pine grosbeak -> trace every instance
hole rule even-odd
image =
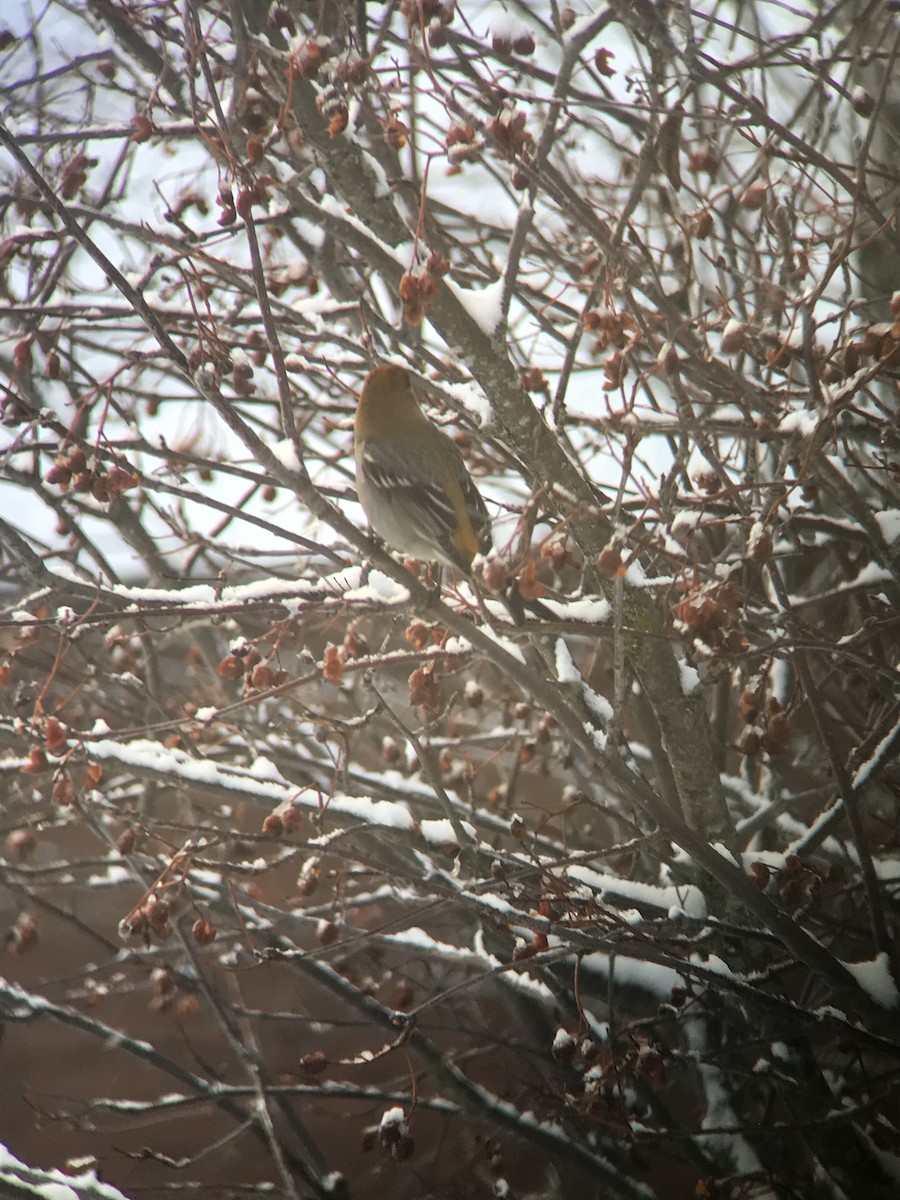
[[[393,548],[412,557],[451,566],[468,575],[477,552],[486,553],[492,545],[489,514],[455,443],[424,415],[413,392],[409,373],[401,367],[386,364],[371,371],[365,381],[357,408],[354,431],[357,494],[373,530]]]

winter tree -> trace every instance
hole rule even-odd
[[[48,0],[0,16],[0,368],[5,376],[0,451],[0,726],[2,806],[2,1191],[19,1196],[54,1187],[80,1197],[554,1197],[889,1198],[898,1179],[898,708],[900,252],[896,4],[876,2],[589,3],[585,0],[272,0]],[[454,437],[491,512],[494,547],[469,579],[395,553],[370,535],[354,489],[352,422],[362,379],[379,362],[406,365],[431,418]]]

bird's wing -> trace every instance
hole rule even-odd
[[[492,547],[491,522],[484,500],[469,474],[461,455],[459,456],[457,477],[463,493],[464,501],[478,541],[481,553],[486,554]]]
[[[413,527],[423,540],[439,545],[449,557],[454,558],[452,535],[457,520],[452,499],[441,485],[435,483],[426,473],[414,450],[406,454],[397,439],[388,453],[382,445],[376,457],[366,450],[362,453],[360,465],[373,484],[380,489],[385,500]]]

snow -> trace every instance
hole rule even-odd
[[[840,592],[866,586],[870,586],[891,580],[891,574],[888,569],[873,562],[864,566],[853,580],[839,586],[836,591]]]
[[[892,882],[900,879],[900,860],[895,858],[887,859],[875,858],[873,862],[877,877],[881,880],[887,882]]]
[[[723,342],[735,337],[743,332],[746,328],[744,322],[732,317],[727,322],[722,331],[722,340]]]
[[[747,538],[747,552],[750,557],[754,557],[758,545],[761,539],[766,532],[766,527],[761,521],[757,520],[752,525]]]
[[[490,338],[494,336],[502,321],[502,303],[505,281],[501,278],[477,291],[463,288],[446,277],[443,282],[466,311],[469,316],[486,336]]]
[[[743,1124],[734,1112],[726,1074],[718,1067],[702,1060],[709,1052],[710,1032],[708,1022],[699,1018],[686,1022],[684,1027],[689,1047],[698,1058],[697,1066],[706,1102],[701,1128],[711,1132],[699,1135],[700,1144],[713,1158],[719,1171],[732,1171],[742,1174],[754,1174],[760,1171],[761,1165],[755,1151],[743,1132]]]
[[[394,1128],[406,1130],[406,1120],[404,1110],[400,1106],[396,1106],[384,1112],[380,1124],[382,1129]]]
[[[873,749],[868,759],[856,769],[852,782],[854,788],[858,789],[865,785],[873,773],[889,755],[895,742],[900,740],[900,721],[898,721]]]
[[[302,581],[269,580],[219,589],[209,584],[196,584],[181,588],[142,587],[116,584],[107,586],[106,591],[132,603],[136,610],[143,603],[177,606],[183,608],[205,608],[218,604],[240,604],[265,597],[286,594],[302,594],[313,590],[313,586]],[[56,563],[55,574],[60,580],[86,585],[96,586],[96,582],[69,567],[65,562]]]
[[[290,303],[290,310],[298,315],[303,316],[314,332],[321,333],[325,330],[326,326],[323,316],[333,317],[347,307],[332,297],[326,291],[298,297]],[[320,368],[319,364],[315,363],[310,370],[313,375],[317,374]],[[330,361],[335,366],[339,365],[339,360],[335,358]]]
[[[562,1027],[558,1027],[552,1042],[552,1049],[554,1054],[558,1055],[562,1053],[567,1053],[575,1047],[575,1040],[569,1032]]]
[[[803,831],[785,848],[785,854],[803,854],[809,845],[816,845],[819,840],[821,831],[828,828],[843,809],[843,799],[837,798],[832,804],[823,810],[810,826],[801,825],[795,826]],[[834,840],[829,838],[822,845],[822,849],[839,857],[843,855],[845,851],[841,844]],[[785,817],[781,817],[781,823],[785,829],[790,828]]]
[[[399,943],[414,950],[434,951],[445,957],[454,958],[460,955],[467,958],[471,956],[471,952],[459,948],[448,943],[438,941],[420,927],[415,926],[407,929],[400,933],[382,935],[381,940],[393,943]]]
[[[591,688],[585,682],[582,686],[583,697],[588,708],[601,722],[606,723],[611,722],[614,716],[614,711],[609,701]]]
[[[590,738],[598,752],[602,755],[607,751],[608,739],[606,732],[597,728],[592,722],[584,722],[582,726],[586,735]]]
[[[449,819],[432,819],[419,822],[419,829],[426,842],[435,845],[456,845],[458,841],[453,825]],[[461,821],[462,826],[467,835],[474,841],[477,831],[469,822]]]
[[[180,588],[164,588],[105,584],[106,591],[130,603],[134,612],[147,605],[177,607],[184,612],[193,609],[206,612],[210,607],[235,607],[269,600],[285,604],[308,597],[320,603],[323,599],[342,604],[347,601],[398,605],[405,604],[409,598],[408,590],[382,572],[370,570],[366,583],[362,583],[362,569],[357,565],[313,581],[266,578],[238,585],[220,587],[210,584],[196,584]],[[55,575],[63,581],[96,586],[95,582],[61,562],[56,564]],[[29,613],[20,613],[17,618],[26,623],[34,620]]]
[[[891,577],[891,571],[875,562],[870,562],[863,567],[854,579],[841,583],[830,592],[826,592],[817,597],[817,601],[865,587],[873,587],[878,584],[889,581]],[[794,594],[789,597],[789,603],[793,606],[801,608],[809,602],[809,597],[802,594]]]
[[[283,439],[274,443],[270,447],[271,451],[281,464],[292,471],[299,471],[300,465],[294,444],[290,439]]]
[[[874,959],[852,963],[844,961],[842,965],[853,975],[857,983],[882,1007],[888,1009],[896,1009],[900,1004],[900,994],[892,974],[890,960],[887,952],[880,952]]]
[[[826,454],[825,459],[834,470],[848,483],[852,482],[848,472],[847,466],[843,458],[837,454]]]
[[[673,533],[685,533],[695,530],[701,523],[703,514],[700,509],[693,510],[685,509],[677,513],[671,523],[671,529]]]
[[[133,873],[119,863],[110,863],[103,872],[89,875],[86,882],[88,887],[107,886],[112,886],[133,881]]]
[[[612,610],[609,601],[603,598],[592,595],[569,601],[558,601],[549,597],[541,597],[541,604],[561,620],[568,620],[582,622],[588,624],[607,624],[612,616]]]
[[[272,780],[287,785],[287,782],[276,765],[268,758],[264,756],[258,756],[251,764],[249,770],[249,774],[255,778],[261,780]]]
[[[451,397],[456,405],[463,409],[481,429],[489,427],[493,419],[493,413],[490,403],[485,394],[476,382],[471,381],[460,383],[441,382],[441,390]]]
[[[630,586],[645,589],[670,587],[675,581],[675,576],[648,577],[639,563],[635,558],[627,567],[624,578]]]
[[[703,919],[707,916],[707,905],[703,893],[694,884],[659,886],[604,873],[589,867],[575,864],[565,868],[566,877],[584,884],[598,894],[601,902],[606,901],[608,895],[623,898],[667,912],[674,906],[690,918]]]
[[[459,966],[474,967],[484,974],[497,975],[505,985],[527,993],[547,1004],[553,1004],[556,998],[547,986],[527,974],[527,970],[510,970],[511,966],[485,951],[480,931],[476,933],[474,948],[460,947],[439,941],[419,927],[413,927],[400,933],[380,935],[378,940],[402,947],[411,953],[422,952],[430,957],[435,956]],[[507,906],[510,912],[516,912]]]
[[[489,626],[484,626],[481,632],[498,646],[523,665],[527,664],[523,653],[520,647],[514,642],[498,633],[496,630]]]
[[[786,851],[774,851],[761,848],[744,851],[742,855],[744,872],[746,873],[754,862],[760,862],[772,870],[777,871],[784,869],[785,861],[788,855]],[[742,831],[739,823],[738,832]]]
[[[558,638],[555,647],[555,666],[559,682],[566,684],[576,684],[580,689],[585,705],[592,714],[605,724],[611,721],[614,715],[612,707],[607,700],[594,691],[583,679],[579,670],[573,660],[569,649],[563,638]],[[606,735],[590,723],[585,723],[584,727],[586,732],[594,741],[601,753],[606,749]]]
[[[357,141],[356,146],[367,166],[375,182],[374,193],[375,199],[384,199],[390,196],[392,191],[392,185],[379,161]]]
[[[492,39],[502,39],[512,42],[520,37],[531,33],[530,27],[513,14],[503,10],[492,12],[490,31]]]
[[[712,954],[707,958],[703,958],[700,954],[692,953],[690,956],[690,962],[702,968],[703,970],[729,978],[734,978],[734,974],[731,969],[719,956]]]
[[[29,1194],[44,1200],[79,1200],[87,1188],[93,1200],[129,1200],[126,1196],[116,1188],[98,1180],[93,1170],[76,1175],[68,1175],[57,1169],[48,1170],[33,1168],[16,1158],[4,1144],[0,1143],[0,1185],[7,1184],[28,1190],[21,1193],[17,1190],[16,1194]]]
[[[804,437],[813,437],[819,425],[819,415],[814,409],[798,409],[790,412],[781,419],[778,426],[778,431],[782,433],[798,432]]]
[[[471,643],[465,638],[459,635],[454,635],[445,639],[442,646],[436,646],[428,648],[428,653],[432,654],[457,655],[461,656],[470,653],[472,649]]]
[[[16,1016],[20,1020],[25,1013],[38,1013],[52,1007],[49,1001],[45,1001],[41,996],[28,992],[0,976],[0,992],[5,1002],[13,1001],[22,1006]]]
[[[381,571],[373,570],[369,572],[366,585],[349,588],[341,594],[344,601],[361,601],[405,605],[409,599],[409,593],[408,589]]]
[[[580,961],[580,969],[607,979],[611,977],[615,986],[634,987],[651,995],[661,1002],[669,1001],[674,988],[682,986],[682,977],[675,968],[627,957],[627,948],[623,953],[612,956],[603,952],[596,952],[585,955]]]
[[[888,509],[874,514],[886,544],[890,545],[900,537],[900,509]]]
[[[701,1062],[698,1067],[706,1099],[706,1110],[702,1122],[702,1129],[716,1131],[697,1136],[698,1140],[715,1155],[720,1170],[730,1169],[741,1175],[753,1175],[761,1172],[761,1163],[754,1149],[742,1132],[743,1125],[734,1112],[728,1091],[724,1085],[725,1074],[718,1068]]]
[[[325,193],[318,198],[317,207],[322,213],[352,228],[361,235],[365,242],[377,247],[380,252],[405,270],[415,257],[415,247],[410,241],[393,246],[375,236],[369,225],[351,213],[349,209],[332,195]]]
[[[557,676],[561,683],[579,686],[585,704],[592,714],[605,724],[611,720],[614,714],[611,706],[607,700],[599,695],[584,682],[567,646],[563,639],[559,638],[556,643],[556,666]],[[591,722],[583,722],[584,731],[594,743],[600,753],[604,753],[607,745],[606,733]]]
[[[312,366],[311,361],[298,353],[293,352],[285,355],[284,364],[287,371],[291,373],[302,373],[308,371]]]
[[[519,910],[515,909],[506,899],[493,893],[486,892],[481,893],[474,897],[480,905],[488,907],[505,915],[513,915],[517,914]]]
[[[711,843],[711,848],[715,850],[719,855],[734,865],[740,868],[740,864],[730,848],[720,842]]]
[[[113,762],[157,775],[183,780],[218,790],[225,790],[251,796],[269,806],[289,805],[319,813],[324,803],[318,791],[309,789],[301,790],[272,778],[257,778],[247,772],[207,759],[198,759],[179,749],[167,747],[158,742],[138,738],[124,744],[106,738],[90,744],[90,756],[95,759]],[[350,816],[372,825],[409,831],[415,826],[409,808],[402,802],[375,800],[371,797],[336,794],[328,799],[325,806],[333,816]]]
[[[558,680],[562,683],[576,683],[581,686],[582,680],[580,672],[575,664],[568,646],[562,638],[558,638],[555,647],[555,666]]]
[[[329,799],[327,806],[328,812],[353,816],[367,823],[384,827],[408,831],[414,829],[414,821],[408,809],[404,804],[391,801],[377,801],[367,796],[356,797],[344,795],[335,795]],[[318,812],[319,806],[317,799],[312,805]]]
[[[689,696],[700,687],[701,682],[699,674],[695,667],[685,661],[679,661],[679,667],[682,691],[685,696]]]

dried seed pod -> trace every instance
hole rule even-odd
[[[206,918],[200,917],[194,923],[192,927],[192,935],[195,941],[200,945],[207,945],[213,942],[217,935],[217,930]]]

